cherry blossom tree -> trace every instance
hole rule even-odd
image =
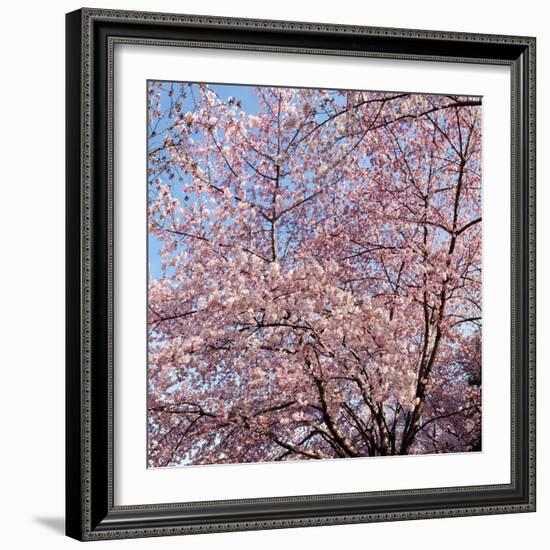
[[[262,87],[254,87],[254,103],[221,86],[182,83],[148,82],[148,208],[149,238],[158,268],[149,278],[148,449],[150,466],[248,462],[473,451],[481,449],[481,102],[477,97]]]

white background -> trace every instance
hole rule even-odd
[[[77,2],[61,1],[51,4],[26,1],[3,5],[1,104],[2,108],[2,213],[0,217],[2,245],[2,336],[3,346],[1,475],[2,545],[8,548],[54,548],[76,546],[76,542],[63,538],[64,478],[64,274],[64,12],[81,7]],[[550,306],[548,284],[550,265],[543,248],[550,237],[550,218],[544,213],[550,202],[549,169],[544,152],[549,149],[548,109],[550,34],[543,1],[485,3],[467,0],[451,7],[438,0],[395,0],[389,3],[279,0],[275,3],[203,0],[200,5],[173,1],[126,1],[104,0],[105,4],[88,1],[88,6],[287,19],[385,26],[534,35],[538,37],[538,64],[539,238],[539,412],[539,465],[548,460],[550,437],[550,406],[543,401],[549,378],[542,366],[549,363],[548,329],[542,313]],[[121,548],[186,547],[197,549],[234,547],[246,549],[290,547],[329,548],[353,544],[369,547],[420,546],[425,549],[516,548],[530,543],[540,548],[550,520],[549,476],[540,467],[538,513],[530,514],[300,529],[101,543]]]
[[[502,297],[510,293],[510,194],[504,191],[510,186],[510,71],[508,67],[290,54],[271,54],[226,50],[118,45],[115,49],[115,173],[115,311],[115,505],[126,505],[147,503],[271,497],[276,496],[510,483],[510,425],[502,421],[503,413],[510,410],[510,344],[501,337],[510,333],[510,306]],[[135,160],[147,157],[144,135],[146,99],[144,92],[147,77],[164,80],[210,81],[346,88],[425,92],[483,96],[483,232],[483,397],[483,452],[350,460],[300,461],[280,463],[146,469],[146,402],[146,237],[144,225],[146,165]]]

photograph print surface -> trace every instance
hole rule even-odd
[[[308,460],[482,451],[481,437],[482,127],[482,98],[452,95],[256,86],[185,82],[147,81],[148,198],[148,467]]]

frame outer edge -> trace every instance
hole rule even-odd
[[[82,107],[81,96],[82,92],[81,69],[81,17],[79,12],[73,12],[66,15],[66,193],[66,373],[66,503],[66,535],[82,541],[83,533],[84,493],[82,485],[83,478],[82,441],[82,413],[81,409],[83,385],[83,367],[81,359],[82,293],[82,267],[81,262],[82,240],[81,181],[81,127]]]
[[[80,540],[97,540],[264,529],[284,528],[395,520],[404,520],[535,511],[536,506],[535,463],[535,45],[535,38],[528,37],[352,26],[192,15],[183,15],[83,8],[67,15],[67,137],[67,204],[67,312],[66,415],[67,441],[66,468],[67,490],[66,495],[67,535]],[[400,38],[462,41],[517,45],[525,48],[527,64],[522,83],[528,93],[528,103],[521,127],[529,133],[523,144],[528,153],[524,173],[527,199],[524,212],[527,220],[528,303],[527,307],[528,343],[525,371],[528,388],[529,429],[526,439],[528,463],[525,477],[528,481],[527,502],[512,504],[389,513],[360,514],[325,517],[281,519],[150,528],[94,528],[91,524],[91,451],[91,336],[92,298],[91,294],[92,242],[91,218],[92,150],[92,30],[94,19],[133,23],[197,25],[207,27],[225,26],[263,30],[299,31],[323,33],[341,33]],[[79,226],[79,235],[73,232]]]
[[[526,79],[529,90],[529,99],[527,121],[529,134],[528,139],[529,150],[527,172],[529,196],[528,203],[528,241],[529,264],[528,291],[529,325],[528,359],[529,409],[529,439],[528,443],[529,453],[529,511],[535,512],[537,507],[536,471],[537,464],[536,453],[536,356],[536,236],[536,105],[537,101],[536,90],[536,64],[537,60],[536,43],[536,37],[531,37],[528,42],[527,49],[528,62]]]
[[[83,16],[90,19],[100,19],[124,22],[146,22],[156,24],[163,24],[198,25],[206,27],[213,27],[222,26],[234,28],[247,28],[259,30],[272,30],[351,34],[370,36],[406,38],[417,38],[435,40],[445,40],[494,43],[522,45],[528,45],[535,39],[530,36],[490,34],[450,31],[367,26],[284,20],[244,18],[195,14],[184,14],[146,11],[124,10],[96,8],[82,8]]]

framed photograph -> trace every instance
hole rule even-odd
[[[535,511],[535,38],[88,9],[67,14],[67,438],[66,531],[73,539],[92,540]]]

